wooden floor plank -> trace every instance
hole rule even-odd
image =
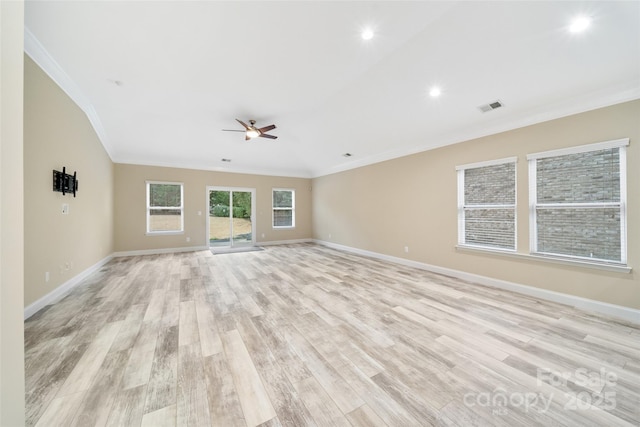
[[[139,426],[142,420],[145,400],[146,389],[146,385],[120,391],[116,396],[106,424],[107,427],[132,426]]]
[[[36,427],[67,426],[71,425],[85,396],[83,392],[78,392],[71,394],[67,394],[63,396],[55,398],[49,405],[36,424]]]
[[[179,346],[178,363],[177,398],[177,425],[184,426],[193,426],[210,425],[211,421],[209,411],[209,405],[207,397],[207,385],[205,381],[204,369],[202,363],[202,357],[200,345],[197,343]]]
[[[355,427],[385,427],[389,426],[366,404],[346,414],[346,416],[351,425]]]
[[[225,334],[222,339],[226,356],[229,363],[230,369],[237,391],[239,400],[242,406],[247,426],[252,427],[256,426],[275,417],[276,414],[260,377],[246,348],[238,331],[234,330]]]
[[[152,368],[148,384],[145,408],[145,413],[152,412],[168,406],[175,405],[176,401],[177,374],[178,356],[178,326],[172,326],[160,331],[158,338],[158,342],[153,357]]]
[[[40,311],[25,322],[26,426],[160,426],[205,425],[230,427],[327,425],[378,426],[478,425],[495,426],[636,426],[640,404],[640,325],[515,293],[311,244],[271,246],[262,251],[214,256],[208,251],[115,258],[58,302]],[[526,410],[515,398],[525,395],[539,399],[534,410]],[[505,407],[491,403],[504,394],[515,399]],[[605,382],[599,377],[603,372],[616,380]]]
[[[85,394],[85,396],[71,425],[80,427],[89,425],[94,426],[102,426],[106,425],[114,401],[118,392],[129,355],[132,350],[124,350],[119,352],[112,352],[108,353],[103,362],[90,389]]]
[[[176,405],[174,404],[145,414],[142,418],[141,427],[177,427],[176,412]]]
[[[117,335],[123,322],[116,322],[104,325],[97,337],[88,348],[67,378],[64,384],[58,392],[57,396],[63,396],[87,390],[93,381],[108,352],[113,341]]]
[[[223,353],[217,353],[204,359],[204,369],[208,392],[209,408],[212,426],[223,427],[242,427],[246,426],[244,416],[229,367]]]

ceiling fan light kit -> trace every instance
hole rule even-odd
[[[241,132],[245,132],[245,140],[247,141],[257,137],[261,137],[271,139],[277,139],[277,136],[276,136],[265,133],[277,128],[274,124],[258,128],[255,126],[256,120],[249,120],[249,125],[242,121],[238,119],[235,120],[242,125],[246,130],[241,130],[221,129],[224,131]]]

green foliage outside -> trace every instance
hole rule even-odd
[[[215,217],[229,217],[229,210],[230,192],[226,191],[210,191],[210,197],[211,215]],[[249,218],[251,214],[251,192],[233,192],[233,218]]]
[[[288,190],[277,190],[273,192],[274,203],[274,207],[293,207],[293,192]]]
[[[150,184],[150,207],[181,207],[181,186],[178,184]]]
[[[215,217],[228,217],[229,215],[229,206],[217,205],[212,208],[212,215]]]

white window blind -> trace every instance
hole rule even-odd
[[[531,252],[539,255],[556,256],[626,264],[626,147],[628,139],[620,140],[536,154],[529,155],[530,194]]]
[[[458,245],[515,251],[516,247],[516,158],[509,158],[494,161],[458,166]]]

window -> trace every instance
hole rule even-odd
[[[183,183],[159,182],[153,182],[147,181],[147,233],[154,234],[163,234],[178,233],[183,231]]]
[[[540,255],[566,257],[612,263],[626,264],[626,150],[629,140],[624,139],[529,155],[530,216],[531,252]]]
[[[462,246],[469,246],[493,249],[515,251],[516,247],[516,157],[466,165],[457,167],[458,179],[458,244]]]
[[[290,228],[295,227],[295,191],[290,189],[274,189],[272,195],[273,217],[273,228]]]

